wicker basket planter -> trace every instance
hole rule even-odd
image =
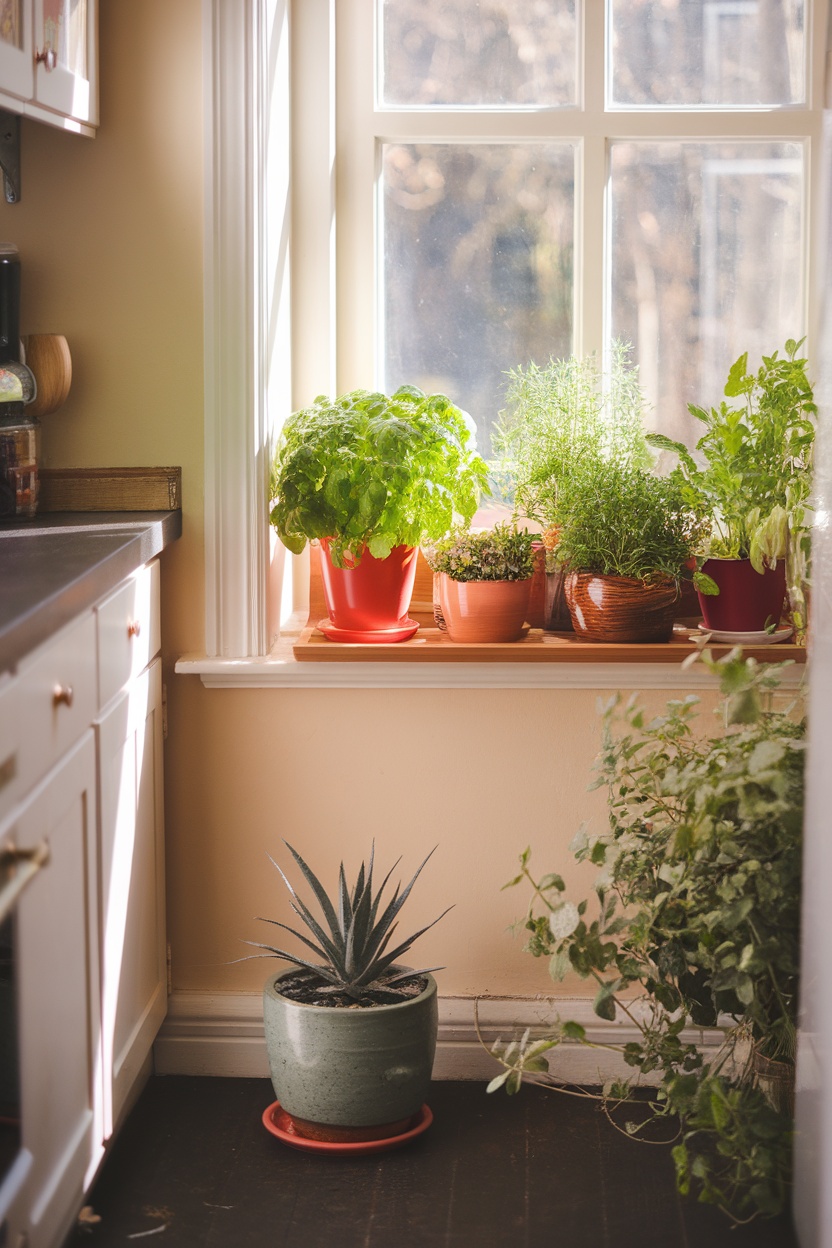
[[[639,579],[575,571],[566,574],[565,592],[575,634],[589,641],[614,643],[635,642],[665,642],[671,639],[678,595],[676,583],[668,579],[645,583]]]

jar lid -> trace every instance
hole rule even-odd
[[[19,250],[16,244],[9,242],[0,242],[0,257],[6,256],[11,257],[17,257],[19,254]]]

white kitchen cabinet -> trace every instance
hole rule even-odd
[[[26,851],[46,845],[49,859],[21,893],[14,916],[20,1085],[21,1153],[27,1173],[10,1194],[0,1182],[0,1243],[15,1248],[59,1248],[103,1157],[106,1145],[142,1083],[153,1042],[167,1008],[162,758],[163,743],[158,560],[139,569],[92,609],[84,611],[0,681],[0,801],[0,846]]]
[[[98,123],[97,61],[97,0],[0,0],[0,107],[59,126],[91,135]]]
[[[99,782],[102,960],[102,1029],[104,1072],[104,1131],[107,1138],[120,1121],[167,1009],[162,762],[162,696],[161,661],[157,658],[147,670],[135,677],[96,724]]]
[[[7,1244],[27,1243],[27,1248],[56,1248],[69,1230],[82,1195],[103,1154],[97,882],[96,779],[94,734],[89,728],[58,765],[35,788],[0,830],[0,842],[25,850],[48,846],[49,859],[22,894],[16,910],[16,938],[22,1143],[32,1159],[27,1179],[8,1212]]]

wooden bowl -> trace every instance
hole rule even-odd
[[[37,397],[25,407],[27,415],[39,417],[57,410],[66,400],[70,389],[72,377],[72,366],[69,348],[65,336],[57,334],[32,334],[23,338],[26,364],[34,375],[37,385]]]

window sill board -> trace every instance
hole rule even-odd
[[[580,642],[566,634],[546,634],[534,629],[520,642],[495,645],[456,645],[434,627],[424,626],[412,640],[395,644],[363,645],[328,642],[312,623],[291,620],[269,655],[261,658],[216,658],[186,654],[176,663],[176,673],[198,675],[206,687],[356,688],[615,689],[663,689],[690,690],[715,687],[715,678],[700,664],[681,670],[681,663],[698,648],[685,634],[666,644],[614,645]],[[766,663],[793,660],[782,676],[783,685],[796,685],[803,677],[806,649],[786,642],[772,646],[748,648],[743,653]],[[728,645],[709,646],[716,658],[731,651]]]

